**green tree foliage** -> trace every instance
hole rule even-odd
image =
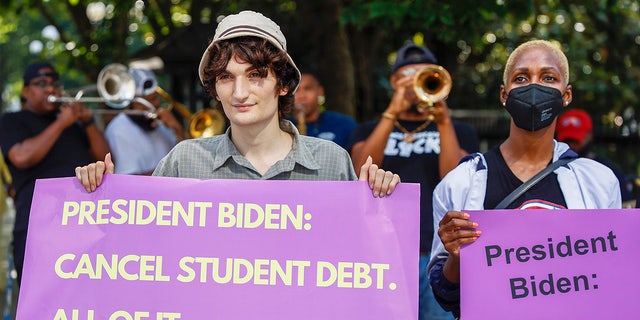
[[[574,100],[571,106],[587,109],[593,115],[597,137],[609,143],[604,150],[628,171],[634,171],[638,161],[633,153],[623,152],[638,140],[637,103],[639,99],[640,21],[638,0],[608,0],[586,1],[564,0],[420,0],[211,0],[9,0],[0,2],[0,48],[3,58],[0,62],[0,85],[3,91],[3,106],[7,103],[7,97],[17,96],[21,87],[20,76],[27,63],[41,59],[51,60],[62,72],[68,86],[93,84],[102,68],[110,62],[126,63],[159,54],[165,59],[165,71],[171,78],[171,93],[181,101],[203,99],[196,70],[202,51],[211,37],[220,16],[248,9],[261,12],[278,23],[289,40],[288,50],[302,69],[316,71],[326,88],[328,108],[355,116],[359,122],[375,118],[387,107],[390,91],[388,78],[395,51],[409,40],[428,46],[452,75],[453,87],[447,102],[453,111],[474,110],[470,119],[484,137],[502,138],[507,129],[503,122],[481,122],[484,113],[502,110],[498,98],[503,66],[509,54],[518,44],[531,39],[549,39],[561,44],[570,61]],[[94,22],[87,17],[87,8],[104,3],[105,17]],[[45,38],[42,29],[51,25],[60,34],[58,39]],[[31,43],[42,43],[42,50],[36,54],[30,51]]]
[[[163,50],[186,51],[184,59],[198,60],[205,43],[177,46],[175,39],[194,33],[211,37],[218,16],[246,9],[261,11],[279,23],[289,40],[289,51],[302,66],[312,66],[318,70],[336,110],[355,115],[360,121],[376,117],[388,102],[388,85],[389,67],[394,51],[407,41],[418,41],[430,47],[453,76],[453,89],[448,101],[453,109],[499,109],[498,98],[502,67],[509,53],[519,43],[534,38],[553,39],[562,45],[570,60],[575,96],[573,105],[587,109],[610,125],[613,118],[608,114],[625,114],[630,122],[635,116],[638,69],[638,0],[605,0],[589,2],[565,0],[527,1],[489,0],[425,1],[359,0],[304,1],[289,0],[243,1],[220,0],[216,1],[164,0],[139,1],[117,0],[104,1],[106,14],[102,20],[92,22],[87,17],[87,8],[98,0],[14,0],[3,3],[0,9],[3,13],[0,25],[0,41],[14,35],[14,40],[3,43],[3,51],[18,55],[23,62],[9,64],[15,69],[36,57],[26,51],[30,42],[42,38],[41,31],[45,25],[53,25],[61,35],[58,41],[43,40],[44,49],[37,58],[55,59],[57,65],[71,72],[84,75],[84,81],[91,83],[103,66],[112,62],[125,62]],[[20,27],[11,29],[10,17],[24,17],[17,22]],[[3,73],[15,77],[20,71]]]

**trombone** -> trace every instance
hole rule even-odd
[[[127,66],[117,63],[113,63],[104,67],[99,73],[97,81],[96,88],[100,97],[84,97],[84,90],[79,90],[74,97],[58,97],[51,95],[47,98],[49,102],[56,103],[85,102],[90,102],[105,103],[109,106],[115,109],[123,109],[133,101],[144,103],[138,100],[145,100],[140,98],[135,97],[136,84],[134,79],[128,72]]]
[[[416,106],[421,113],[428,109],[431,109],[436,102],[443,100],[449,95],[452,85],[451,77],[449,73],[444,67],[437,65],[429,65],[414,74],[413,90],[421,102]],[[428,119],[433,120],[433,116],[431,114]]]
[[[84,90],[79,90],[74,97],[57,97],[52,95],[47,98],[49,102],[56,103],[83,102],[91,102],[104,103],[116,110],[107,110],[103,109],[93,110],[94,113],[101,114],[106,114],[121,113],[139,115],[143,115],[150,119],[157,119],[157,111],[154,105],[142,97],[136,97],[135,93],[136,89],[136,84],[135,80],[128,71],[127,67],[118,63],[113,63],[104,67],[99,74],[95,87],[100,97],[84,97]],[[164,90],[157,85],[155,92],[170,104],[168,109],[175,108],[181,116],[189,121],[189,127],[188,131],[191,138],[208,137],[220,134],[224,131],[226,123],[221,113],[215,109],[204,109],[194,114],[191,113],[186,106],[176,101]],[[142,110],[124,109],[132,102],[138,102],[145,106],[148,110]]]

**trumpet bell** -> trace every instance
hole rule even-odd
[[[218,110],[210,108],[206,108],[195,113],[191,118],[189,124],[189,134],[191,138],[210,137],[223,133],[225,126],[225,120],[222,114]]]
[[[452,83],[451,77],[448,71],[444,67],[437,65],[431,65],[422,69],[415,75],[414,82],[414,90],[417,96],[421,101],[430,105],[447,97],[451,89]]]
[[[113,63],[104,67],[99,74],[97,82],[97,88],[100,95],[105,101],[106,104],[115,109],[122,109],[128,106],[131,101],[135,98],[136,85],[135,80],[129,73],[127,67],[118,63]]]

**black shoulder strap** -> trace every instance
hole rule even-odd
[[[534,176],[514,190],[497,205],[494,209],[504,209],[534,185],[537,183],[550,173],[559,167],[568,163],[576,159],[577,158],[564,158],[556,161],[547,166],[547,167],[539,172]]]

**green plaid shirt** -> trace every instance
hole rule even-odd
[[[348,152],[335,143],[317,138],[300,135],[290,121],[284,120],[279,124],[284,131],[294,134],[293,148],[285,158],[277,162],[262,176],[237,149],[230,139],[230,127],[225,134],[212,137],[185,140],[176,145],[158,164],[153,175],[160,176],[205,179],[250,179],[273,180],[310,180],[349,181],[358,180]]]

